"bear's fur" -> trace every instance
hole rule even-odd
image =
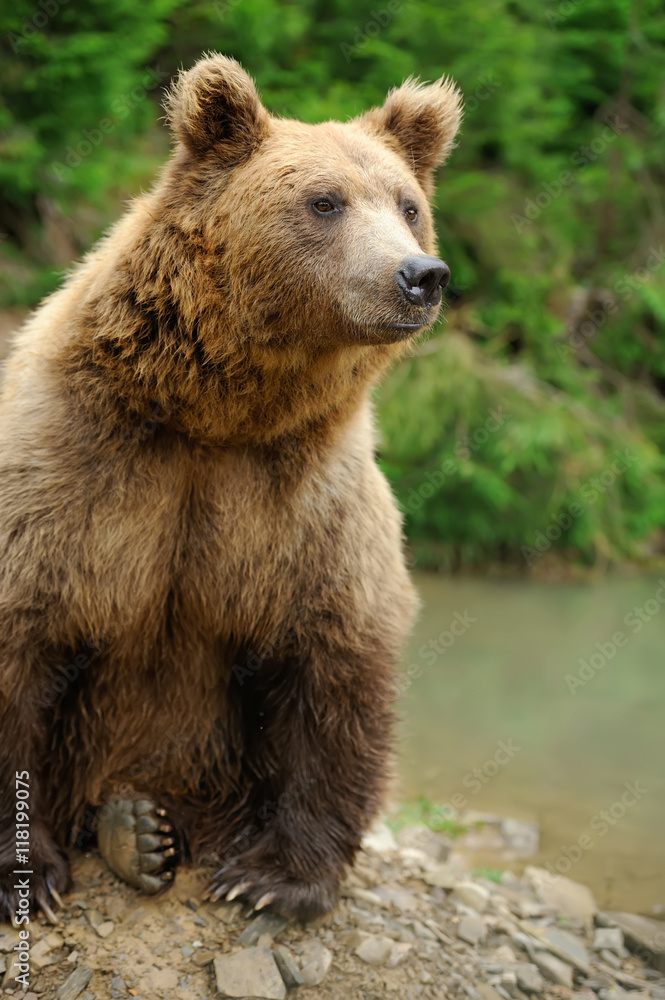
[[[213,54],[179,77],[168,98],[168,117],[177,141],[154,191],[142,197],[20,331],[6,367],[0,420],[0,920],[16,910],[15,772],[30,771],[31,903],[46,906],[69,885],[64,850],[91,827],[94,810],[114,796],[149,796],[167,811],[186,859],[220,855],[217,890],[235,887],[253,904],[268,893],[282,912],[307,916],[333,906],[339,879],[380,804],[389,768],[395,665],[416,604],[402,554],[400,517],[388,486],[375,464],[370,392],[382,372],[439,310],[405,303],[393,279],[403,257],[434,254],[435,242],[428,201],[434,168],[448,155],[460,120],[460,95],[446,79],[427,86],[410,81],[390,94],[384,106],[346,123],[305,124],[273,117],[262,106],[252,81],[235,61]]]

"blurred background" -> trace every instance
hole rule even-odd
[[[422,0],[141,0],[16,0],[0,8],[0,335],[4,352],[10,331],[121,212],[128,198],[148,187],[169,151],[169,136],[160,121],[162,93],[173,74],[211,48],[236,56],[253,75],[270,111],[311,121],[352,116],[383,100],[387,90],[412,74],[428,79],[451,73],[465,94],[466,112],[458,147],[440,175],[435,207],[440,251],[453,272],[443,322],[389,377],[376,397],[382,438],[379,458],[404,511],[409,548],[425,606],[404,664],[401,797],[419,800],[422,815],[463,807],[532,819],[541,824],[539,862],[554,865],[591,828],[593,842],[568,874],[592,885],[601,904],[652,912],[665,902],[663,660],[665,627],[665,412],[665,10],[659,0],[471,0],[447,7]],[[629,782],[635,803],[620,807]]]

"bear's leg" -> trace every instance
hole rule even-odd
[[[52,907],[61,905],[60,893],[66,892],[69,881],[68,865],[64,855],[55,843],[49,829],[49,817],[43,813],[44,805],[41,790],[48,761],[48,727],[44,705],[40,696],[40,663],[35,655],[22,658],[5,656],[7,649],[0,651],[3,661],[0,665],[0,920],[12,920],[25,913],[28,905],[31,910],[40,909],[52,923],[58,923]]]
[[[277,910],[306,920],[335,906],[340,876],[353,860],[363,834],[380,807],[389,772],[394,686],[392,650],[383,648],[382,638],[373,635],[358,642],[358,648],[327,649],[322,641],[304,657],[301,650],[292,659],[263,664],[240,684],[236,694],[242,703],[245,732],[245,770],[252,789],[249,808],[244,811],[246,826],[232,842],[217,846],[223,862],[208,891],[213,899],[244,897],[257,908],[273,903]]]
[[[98,810],[97,842],[100,853],[112,871],[125,881],[147,894],[158,894],[172,883],[179,854],[173,829],[167,819],[165,810],[155,805],[152,800],[123,798],[110,800]]]

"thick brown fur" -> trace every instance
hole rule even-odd
[[[69,882],[64,850],[85,832],[96,809],[113,794],[150,796],[168,811],[186,857],[221,856],[218,889],[241,883],[251,903],[269,891],[282,911],[307,916],[333,906],[339,878],[378,809],[389,769],[395,662],[414,613],[415,599],[402,556],[400,516],[374,458],[370,390],[409,340],[399,324],[428,325],[437,315],[401,301],[392,276],[405,254],[433,254],[435,243],[427,199],[433,169],[448,154],[460,119],[459,96],[446,80],[426,87],[410,82],[390,94],[384,107],[347,123],[303,124],[271,117],[249,78],[235,61],[213,54],[179,77],[166,109],[177,143],[161,177],[20,331],[6,369],[0,413],[0,919],[15,912],[15,771],[30,771],[32,902],[47,902]],[[330,199],[342,207],[329,218],[312,209],[314,199]],[[418,209],[417,222],[404,218],[406,203]]]

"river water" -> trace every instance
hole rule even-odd
[[[596,585],[560,584],[449,578],[417,573],[415,579],[423,601],[422,614],[407,649],[402,710],[405,717],[401,753],[402,797],[426,796],[435,803],[537,820],[541,827],[541,853],[536,860],[591,886],[601,907],[646,912],[665,904],[665,579],[651,578],[610,580]]]

